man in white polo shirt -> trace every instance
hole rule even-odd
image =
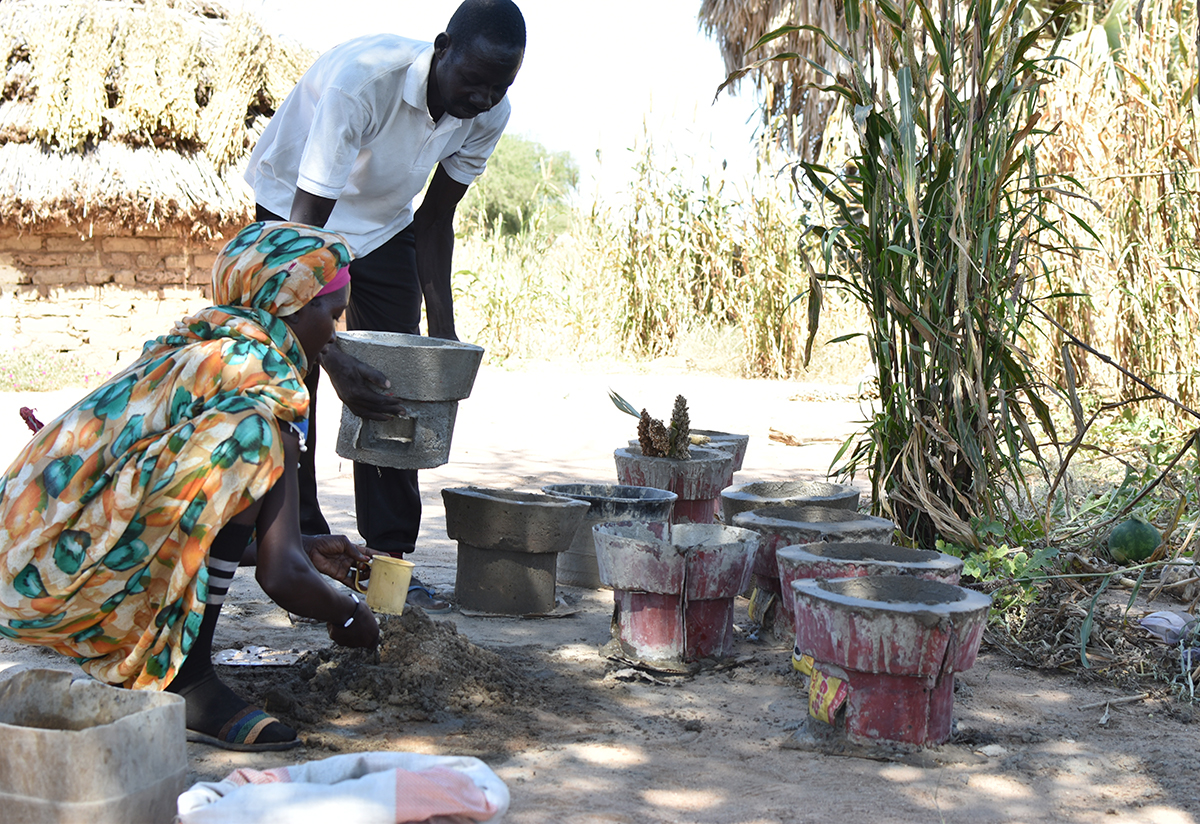
[[[254,187],[258,220],[286,219],[329,228],[345,236],[353,251],[351,296],[346,315],[348,329],[418,334],[423,301],[430,335],[456,340],[450,281],[455,209],[472,181],[482,172],[507,123],[511,109],[505,95],[522,64],[525,42],[524,19],[512,0],[464,0],[432,44],[383,33],[361,37],[335,47],[317,59],[274,115],[251,156],[245,179]],[[357,525],[368,547],[399,557],[413,551],[419,529],[421,504],[416,472],[354,463]],[[329,346],[321,362],[342,402],[360,417],[381,421],[403,412],[401,402],[384,394],[386,379],[377,371]],[[317,500],[312,448],[301,455],[301,530],[309,535],[329,532]],[[410,594],[410,602],[435,613],[449,608],[419,584]],[[309,439],[314,444],[318,369],[306,381],[312,396]],[[412,204],[433,171],[433,178],[418,210]]]

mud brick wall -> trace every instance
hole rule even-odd
[[[0,346],[76,353],[99,365],[123,361],[140,351],[143,342],[168,331],[176,320],[205,305],[215,253],[225,244],[227,236],[201,241],[171,230],[120,230],[81,237],[78,228],[62,225],[23,234],[12,228],[0,227]]]

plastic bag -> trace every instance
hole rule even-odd
[[[1149,632],[1168,644],[1175,645],[1183,638],[1192,633],[1197,620],[1195,616],[1169,611],[1161,611],[1147,614],[1138,623]]]
[[[371,752],[345,755],[262,771],[243,769],[235,771],[220,782],[200,782],[178,797],[179,824],[328,824],[331,820],[359,824],[404,824],[408,822],[430,822],[434,824],[499,824],[509,805],[509,791],[501,779],[479,759],[462,756],[437,756],[409,753]]]

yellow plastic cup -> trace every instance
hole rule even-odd
[[[401,615],[405,606],[414,566],[412,562],[387,556],[377,555],[370,558],[371,574],[365,590],[359,578],[360,569],[356,567],[353,574],[352,589],[365,594],[368,607],[375,613]]]

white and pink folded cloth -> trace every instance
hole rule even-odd
[[[336,756],[323,760],[265,770],[238,769],[219,782],[199,782],[177,798],[180,824],[322,824],[332,821],[359,824],[499,824],[508,808],[509,792],[502,780],[479,759],[462,756],[438,756],[409,753],[371,752]]]

